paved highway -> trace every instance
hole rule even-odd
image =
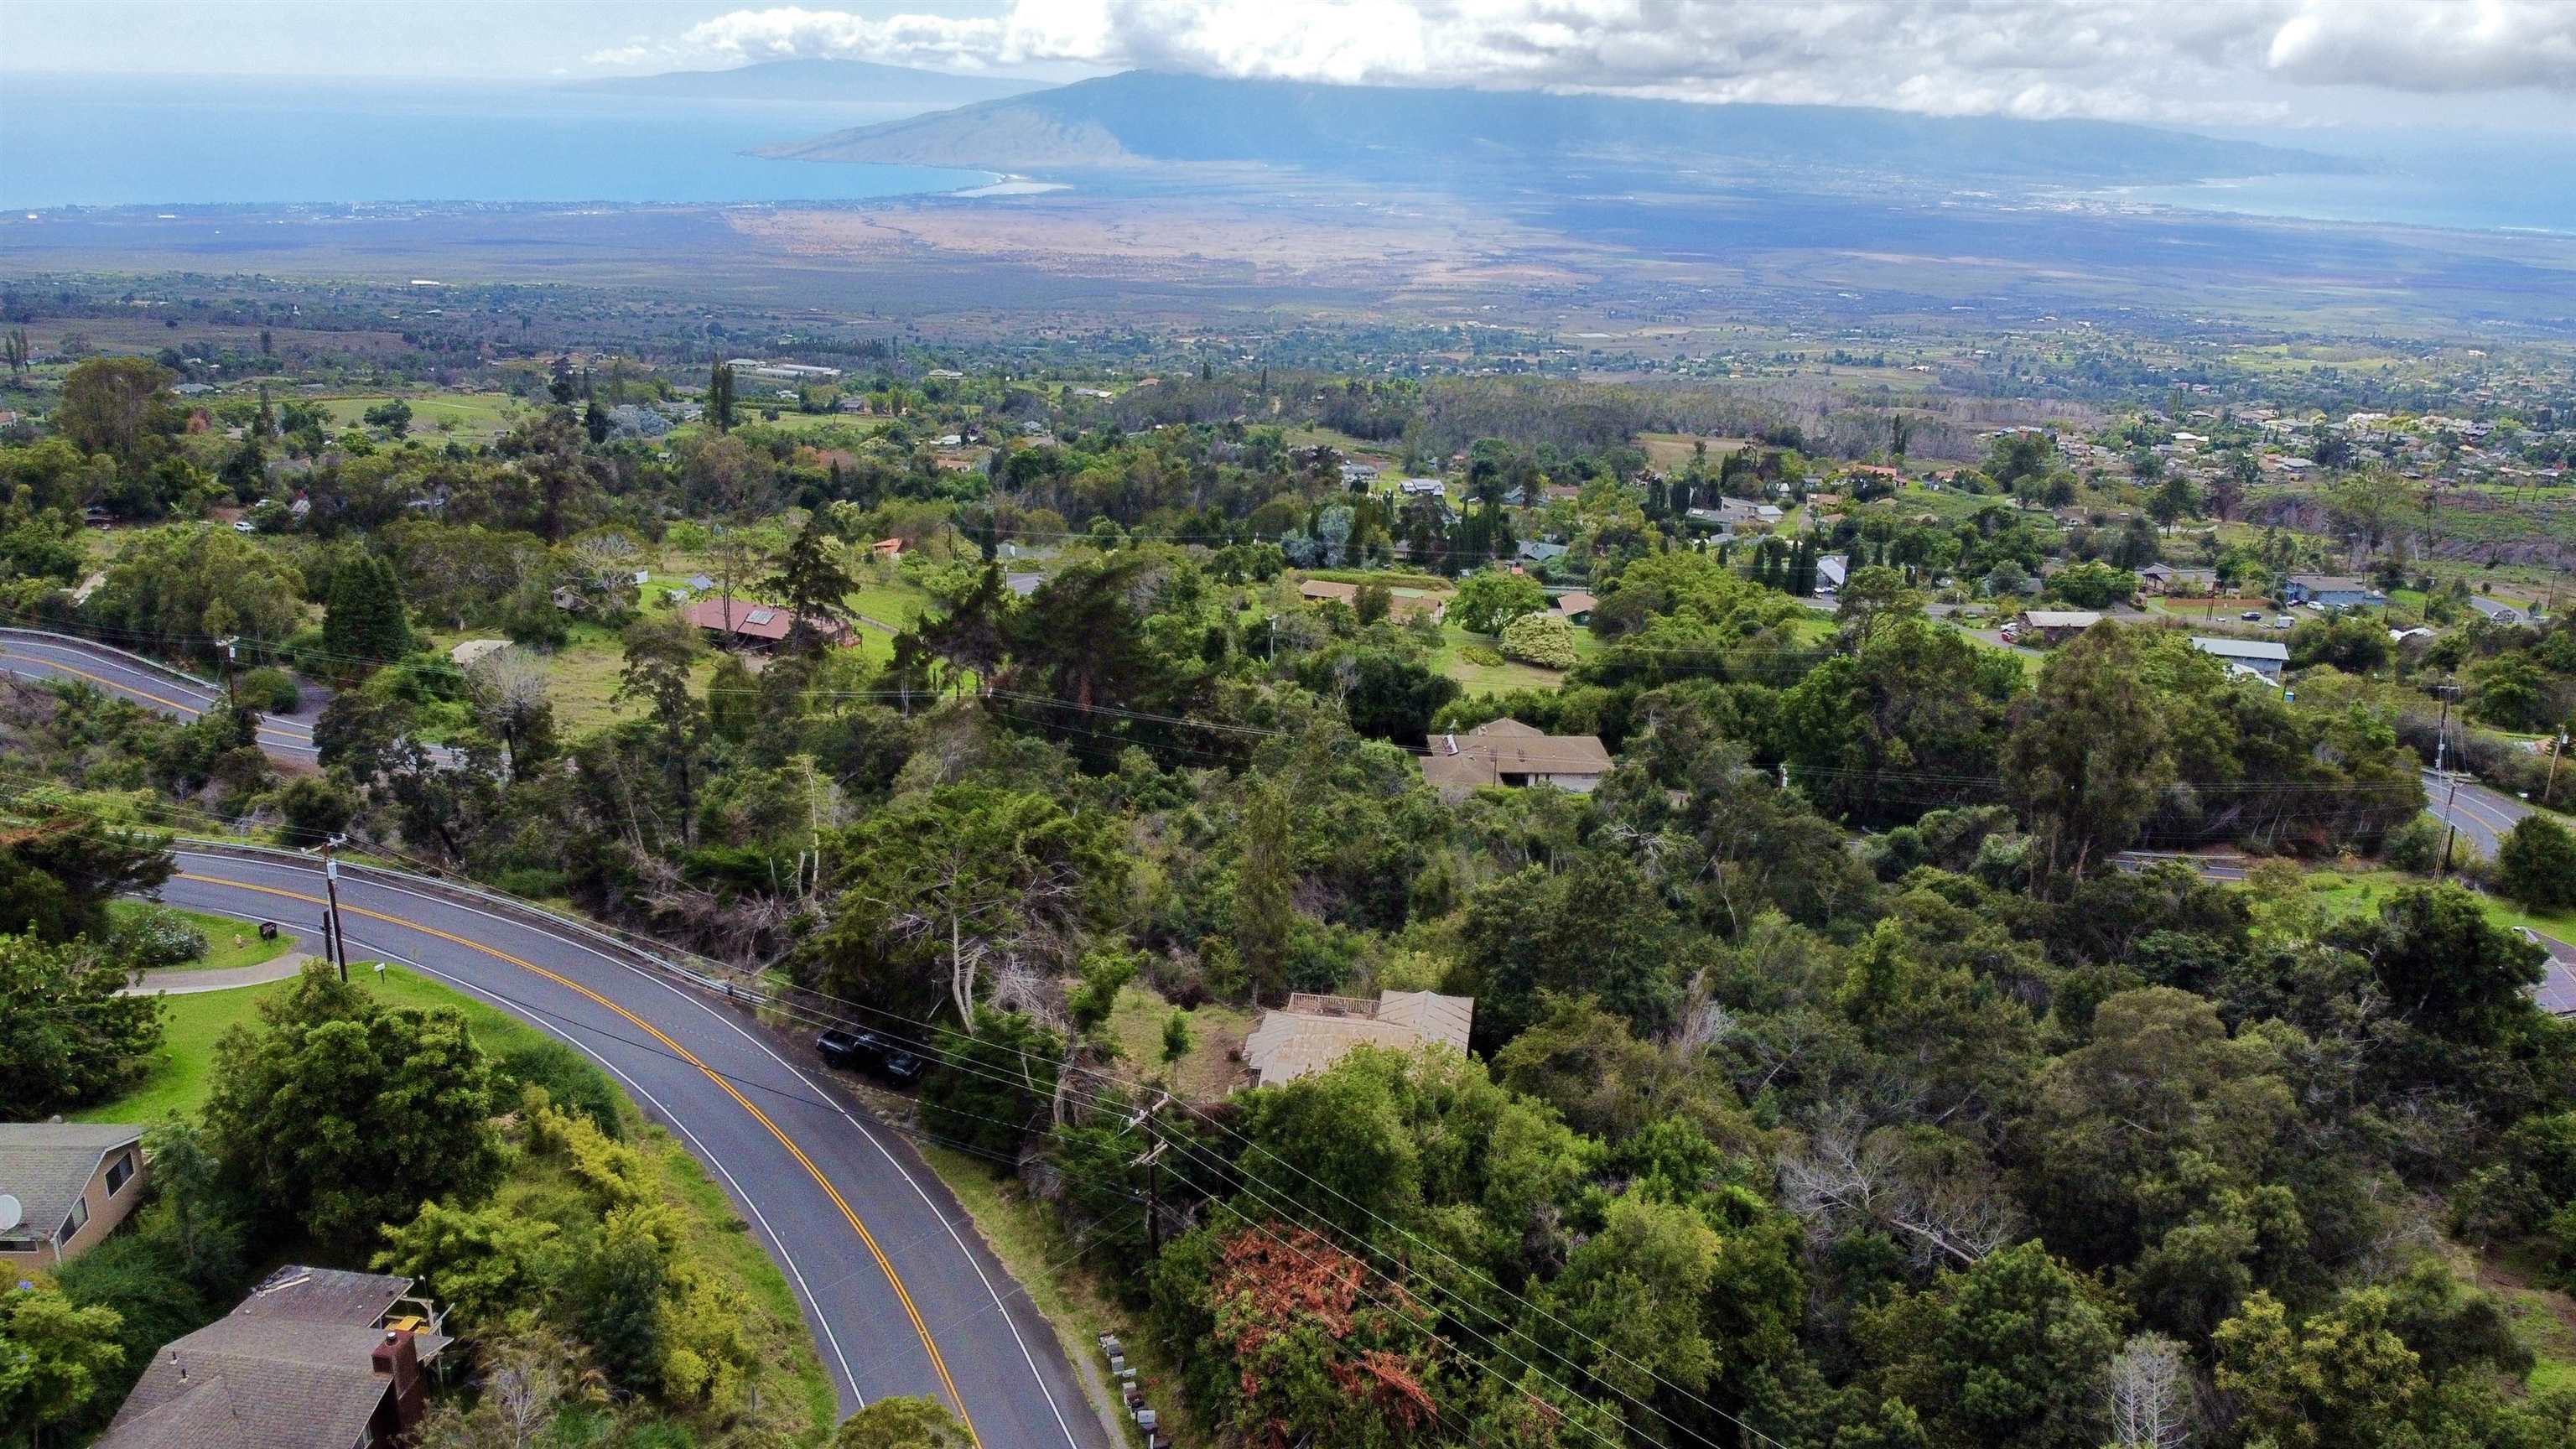
[[[931,1395],[959,1408],[986,1449],[1108,1449],[1113,1441],[1045,1321],[977,1237],[961,1208],[905,1141],[854,1110],[824,1078],[729,1011],[575,930],[485,909],[396,872],[343,872],[343,924],[353,956],[401,961],[576,1046],[619,1079],[645,1110],[672,1130],[718,1179],[787,1276],[845,1410],[890,1394]],[[318,931],[325,886],[313,862],[185,848],[160,897],[180,907]],[[201,712],[211,699],[101,650],[5,635],[6,665],[30,673],[80,678],[178,714]],[[310,757],[310,735],[263,728],[262,744],[284,758]]]
[[[2429,811],[2438,819],[2457,826],[2459,834],[2474,843],[2480,852],[2492,859],[2504,835],[2536,808],[2518,799],[2462,778],[2454,797],[2449,777],[2424,770],[2423,781]]]
[[[193,720],[221,699],[221,691],[185,681],[174,672],[141,663],[129,656],[69,639],[15,629],[0,629],[0,672],[23,677],[74,680],[170,714]],[[311,766],[318,760],[310,723],[285,716],[262,715],[257,738],[262,749],[283,762]]]

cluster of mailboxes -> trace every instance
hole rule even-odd
[[[1164,1443],[1158,1432],[1158,1413],[1147,1403],[1135,1369],[1126,1360],[1120,1340],[1115,1335],[1103,1334],[1098,1336],[1098,1342],[1128,1410],[1140,1430],[1144,1433],[1147,1449],[1163,1449]]]

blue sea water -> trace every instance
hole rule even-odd
[[[537,84],[325,83],[252,78],[118,78],[13,75],[0,78],[0,205],[16,210],[64,206],[398,202],[402,201],[704,203],[847,199],[959,190],[993,180],[982,171],[771,160],[744,154],[748,149],[920,113],[926,105],[698,100],[556,89]]]
[[[2111,200],[2152,205],[2329,221],[2576,236],[2576,134],[2446,127],[2408,131],[2366,130],[2243,133],[2246,138],[2340,155],[2370,168],[2355,174],[2290,173],[2177,185],[2126,187],[2101,194]]]

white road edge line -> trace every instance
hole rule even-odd
[[[841,1369],[843,1382],[861,1409],[867,1404],[825,1311],[812,1295],[805,1278],[781,1236],[767,1222],[758,1205],[724,1164],[679,1116],[624,1071],[563,1029],[540,1020],[530,1020],[495,993],[361,939],[357,944],[377,954],[491,1000],[497,1010],[539,1030],[558,1037],[622,1080],[697,1147],[701,1158],[717,1169],[756,1221],[797,1283],[798,1293],[822,1330]],[[265,918],[227,909],[208,907],[209,912],[255,921]]]
[[[583,942],[533,924],[377,880],[367,880],[362,884],[532,931],[648,981],[730,1029],[777,1062],[860,1132],[940,1221],[994,1303],[1071,1449],[1081,1448],[1013,1316],[973,1251],[964,1243],[956,1225],[872,1130],[766,1043],[697,998],[654,973]],[[239,862],[241,858],[179,849],[174,855]],[[312,867],[286,862],[259,862],[279,869],[312,871]]]

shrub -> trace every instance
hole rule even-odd
[[[2499,887],[2504,893],[2530,910],[2554,912],[2576,904],[2576,840],[2565,828],[2540,814],[2525,817],[2501,840],[2495,862]]]
[[[1494,649],[1483,645],[1470,645],[1460,649],[1461,656],[1470,663],[1485,667],[1498,667],[1505,662],[1501,653]]]
[[[615,1091],[602,1072],[570,1047],[555,1041],[524,1045],[503,1055],[495,1065],[495,1101],[520,1101],[528,1085],[542,1086],[551,1101],[567,1111],[580,1113],[612,1139],[622,1136]]]
[[[262,667],[241,675],[236,684],[241,703],[271,713],[291,714],[300,709],[302,701],[299,687],[293,677],[284,670],[273,667]]]
[[[175,911],[160,907],[145,907],[119,925],[114,938],[117,954],[132,966],[146,969],[171,966],[203,957],[209,946],[204,933]]]
[[[1572,626],[1563,618],[1547,614],[1526,614],[1507,623],[1501,637],[1501,653],[1508,658],[1551,669],[1568,669],[1576,662],[1576,649]]]

